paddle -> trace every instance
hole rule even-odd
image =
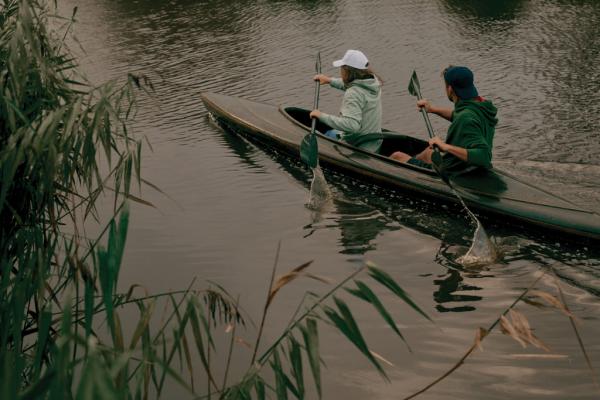
[[[422,97],[420,88],[420,84],[415,70],[414,70],[409,83],[408,90],[411,95],[416,96],[418,100],[422,100]],[[433,138],[435,135],[427,112],[423,106],[420,110],[425,122],[428,132],[430,138]],[[457,194],[449,180],[447,176],[438,169],[435,164],[433,164],[434,168],[447,185],[452,189],[459,198],[464,205],[462,198]],[[439,148],[436,146],[434,146],[434,151],[439,153]],[[468,209],[465,204],[465,207],[470,214],[472,214]]]
[[[315,133],[317,120],[312,118],[311,132],[303,137],[300,146],[300,151],[301,159],[310,167],[314,169],[318,166],[318,147],[316,135]],[[313,109],[318,109],[319,99],[320,83],[317,79],[315,86],[315,93]],[[321,63],[320,52],[318,52],[315,67],[317,74],[321,74]]]
[[[420,88],[420,84],[415,70],[414,70],[409,83],[408,90],[411,95],[416,96],[418,100],[422,99]],[[424,108],[421,108],[421,112],[425,121],[428,132],[430,138],[434,138],[434,134],[432,126],[428,116],[428,114]],[[436,146],[435,149],[436,151],[440,151]]]
[[[446,175],[433,164],[435,170],[452,191],[457,197],[471,218],[475,221],[477,225],[472,244],[468,252],[461,258],[463,263],[472,264],[476,264],[483,260],[492,262],[497,256],[496,252],[479,220],[471,210],[467,206],[462,198],[455,189]],[[408,90],[411,95],[416,96],[418,100],[422,99],[419,80],[414,70],[409,83]],[[430,139],[434,137],[433,129],[426,110],[423,106],[420,110],[423,115]],[[439,148],[434,145],[434,151],[439,153]]]

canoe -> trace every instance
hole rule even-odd
[[[530,184],[503,171],[494,168],[489,170],[477,169],[452,178],[451,182],[470,209],[481,215],[510,222],[518,222],[525,227],[540,228],[546,233],[558,234],[566,239],[576,240],[580,238],[600,241],[600,215],[577,205],[548,191]],[[317,134],[320,165],[340,170],[371,182],[450,203],[458,203],[458,198],[436,172],[413,165],[401,163],[389,158],[390,153],[400,150],[414,156],[428,145],[426,141],[406,135],[384,130],[383,141],[379,154],[368,152],[343,142],[326,137],[322,133],[331,128],[321,123],[317,123]],[[262,145],[277,148],[299,159],[299,147],[301,140],[310,130],[309,110],[290,106],[275,106],[236,97],[213,93],[202,93],[201,98],[214,121],[226,130],[234,132]]]

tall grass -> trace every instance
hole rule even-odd
[[[49,31],[48,10],[45,3],[37,0],[4,0],[0,10],[0,354],[0,398],[37,397],[43,392],[55,398],[68,398],[75,364],[81,363],[81,343],[92,336],[96,286],[99,281],[108,315],[113,311],[111,306],[126,232],[126,214],[122,214],[120,225],[113,221],[108,225],[109,243],[106,249],[97,246],[98,241],[80,238],[78,226],[85,218],[96,215],[96,203],[106,190],[114,192],[114,211],[122,208],[134,180],[140,183],[140,164],[141,142],[129,136],[126,121],[133,111],[134,93],[138,80],[132,75],[122,84],[111,82],[94,88],[78,73],[76,61],[69,52],[62,38]],[[89,362],[98,363],[95,350],[84,346]],[[82,321],[76,319],[82,309],[86,314]],[[112,330],[116,332],[115,319],[109,318]],[[105,173],[101,164],[109,167]]]
[[[128,131],[128,119],[135,113],[135,93],[149,83],[131,74],[122,83],[112,82],[92,87],[77,70],[77,62],[64,42],[75,16],[59,20],[68,30],[59,34],[48,29],[51,10],[43,0],[4,0],[0,12],[0,399],[114,399],[162,397],[168,379],[178,384],[194,396],[229,398],[265,398],[271,391],[277,398],[306,397],[303,359],[307,361],[317,392],[321,395],[318,320],[326,320],[346,336],[366,358],[386,377],[379,360],[369,349],[355,319],[345,301],[333,294],[358,273],[366,271],[375,284],[382,285],[419,310],[389,276],[373,266],[363,268],[322,296],[299,308],[300,313],[270,346],[260,346],[262,330],[257,334],[253,358],[245,374],[231,378],[229,371],[236,345],[236,330],[245,323],[237,301],[218,285],[201,291],[193,290],[142,296],[134,285],[127,293],[117,293],[117,284],[126,241],[128,222],[127,200],[144,201],[131,194],[132,184],[141,185],[141,142]],[[98,218],[96,205],[108,195],[112,196],[113,215],[98,238],[89,239],[80,234],[87,218]],[[226,350],[227,366],[223,376],[215,376],[210,355],[217,350],[213,335],[217,327],[229,326],[233,333]],[[347,288],[350,294],[372,304],[397,334],[401,335],[391,315],[366,282],[356,280],[356,288]],[[305,271],[310,262],[273,281],[264,307],[263,325],[272,300],[283,286],[301,276],[317,278]],[[120,317],[125,307],[137,307],[139,317],[130,332],[124,328]],[[169,303],[169,311],[157,322],[155,307],[160,299]],[[273,385],[264,377],[270,373],[275,377]],[[197,357],[200,367],[193,365]]]

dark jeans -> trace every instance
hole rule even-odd
[[[408,161],[407,163],[413,165],[423,168],[432,170],[432,164],[419,160],[413,157],[411,157]]]

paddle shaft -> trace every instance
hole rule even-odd
[[[318,146],[316,134],[316,125],[317,121],[314,117],[311,122],[311,131],[304,136],[300,144],[300,154],[301,158],[309,167],[314,169],[318,167]],[[313,109],[318,109],[319,100],[320,82],[317,80],[315,88],[315,93]],[[318,75],[321,70],[320,51],[317,55],[317,59],[315,65],[315,69]]]
[[[423,106],[420,110],[422,115],[423,115],[428,132],[430,138],[433,138],[435,136],[433,130],[428,114],[424,107]],[[414,89],[416,89],[417,97],[418,100],[422,100],[422,96],[419,88],[418,87]],[[437,149],[437,147],[434,148]]]
[[[320,81],[317,80],[315,90],[314,105],[313,109],[318,109],[319,103],[320,85]],[[311,135],[315,134],[317,119],[313,118],[311,122]],[[320,66],[319,65],[318,71],[320,70]]]

